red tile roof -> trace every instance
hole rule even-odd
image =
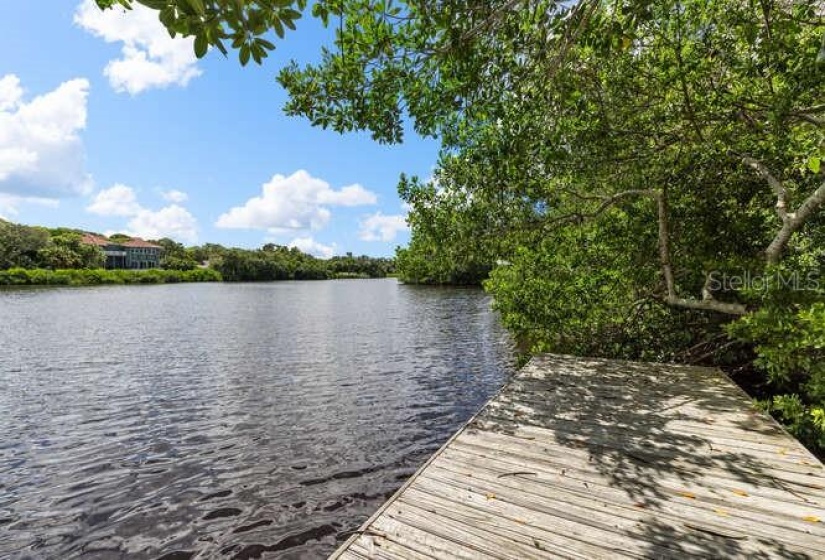
[[[126,247],[141,248],[155,248],[162,249],[162,247],[158,245],[150,243],[140,238],[132,238],[129,240],[121,242],[111,240],[99,235],[91,233],[85,233],[82,238],[82,242],[85,243],[102,247],[110,245],[117,245]]]
[[[84,243],[99,246],[106,246],[112,243],[107,238],[97,235],[89,233],[85,233],[81,240]]]
[[[139,238],[132,238],[131,240],[125,241],[119,244],[128,247],[132,247],[155,248],[162,248],[161,246],[151,243]]]

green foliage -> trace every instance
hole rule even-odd
[[[129,9],[136,3],[158,11],[158,18],[173,37],[180,35],[194,38],[194,52],[198,58],[204,57],[211,45],[226,55],[229,48],[236,49],[242,65],[246,65],[251,57],[257,63],[261,63],[276,46],[263,36],[272,31],[283,39],[285,29],[296,30],[296,25],[307,5],[307,0],[96,0],[100,9],[110,9],[118,7]],[[327,5],[333,3],[319,0],[312,12],[319,15],[319,10],[329,13]]]
[[[818,295],[819,301],[806,305],[769,304],[731,324],[728,329],[732,337],[753,345],[757,354],[756,365],[768,374],[771,383],[779,394],[763,402],[764,408],[776,416],[795,436],[814,449],[825,450],[825,298],[821,291]]]
[[[315,280],[333,278],[374,278],[385,277],[396,270],[394,259],[347,255],[322,260],[292,248],[268,243],[258,250],[228,248],[215,244],[207,244],[197,247],[187,247],[169,238],[163,238],[153,242],[163,248],[161,266],[163,270],[136,271],[128,270],[95,270],[105,265],[105,256],[99,248],[82,242],[82,232],[64,228],[49,229],[18,225],[0,220],[0,272],[4,270],[0,285],[68,284],[75,285],[110,283],[160,283],[225,280],[230,281]],[[114,234],[108,238],[116,243],[132,239],[124,234]],[[54,270],[53,274],[38,269]]]
[[[775,396],[771,399],[759,403],[763,410],[771,414],[784,425],[789,432],[811,449],[818,452],[820,456],[825,448],[825,408],[821,399],[818,404],[806,404],[798,394],[784,394]]]
[[[486,227],[492,230],[500,219],[502,211],[501,205],[475,197],[468,197],[466,192],[459,187],[454,190],[441,186],[455,181],[448,169],[441,169],[436,179],[425,185],[416,178],[408,179],[403,175],[399,185],[399,193],[403,201],[413,209],[408,218],[412,231],[409,248],[397,250],[397,265],[400,279],[406,283],[433,284],[480,285],[494,266],[498,238],[488,235],[489,231],[479,236],[479,230]]]
[[[0,220],[0,270],[15,267],[30,268],[34,267],[49,268],[94,268],[103,266],[105,258],[99,248],[81,243],[82,233],[77,231],[64,228],[51,229],[21,225]]]
[[[501,97],[510,85],[496,81],[495,50],[511,55],[510,46],[499,40],[501,33],[526,45],[534,31],[541,31],[545,40],[557,30],[564,14],[558,8],[561,4],[553,0],[534,0],[516,3],[509,0],[445,0],[435,4],[425,0],[384,1],[366,0],[348,0],[329,4],[339,18],[335,49],[322,49],[322,63],[301,68],[295,63],[282,70],[278,79],[290,94],[286,113],[307,116],[313,124],[338,131],[368,130],[378,142],[397,143],[403,139],[405,113],[411,117],[416,133],[435,136],[456,116],[474,110],[472,102],[478,100],[486,111],[486,103]],[[482,92],[477,86],[487,83]]]
[[[222,273],[224,280],[233,282],[254,281],[317,279],[327,279],[327,274],[320,261],[309,255],[305,254],[294,248],[273,245],[259,250],[223,249],[210,256],[210,265]]]
[[[204,259],[199,260],[195,258],[193,251],[189,250],[182,244],[168,238],[163,238],[153,242],[163,248],[161,264],[161,268],[173,270],[194,270]]]
[[[349,253],[343,256],[335,256],[325,261],[325,265],[331,278],[383,278],[395,272],[395,260],[387,258],[375,258],[364,255],[356,257]]]
[[[391,259],[374,258],[365,256],[355,257],[348,255],[323,260],[304,253],[297,249],[269,243],[257,250],[229,249],[215,245],[193,250],[197,252],[202,250],[206,255],[211,267],[221,272],[225,281],[241,282],[246,281],[297,280],[319,280],[342,277],[354,277],[369,278],[384,277],[395,268]]]
[[[103,266],[105,262],[105,257],[102,251],[95,246],[86,244],[81,241],[82,237],[79,233],[63,233],[53,234],[45,246],[38,250],[36,262],[38,266],[55,269],[66,268],[98,268]]]
[[[56,270],[12,268],[7,270],[0,270],[0,286],[49,285],[81,286],[90,285],[119,284],[147,284],[193,282],[217,282],[222,280],[219,272],[209,269],[198,269],[187,271],[180,271],[153,269],[147,270],[116,270],[94,269],[60,269]]]
[[[48,231],[42,228],[35,228],[11,223],[0,219],[0,269],[4,269],[19,266],[35,266],[38,262],[38,252],[46,246],[49,240]]]

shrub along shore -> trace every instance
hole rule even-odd
[[[186,271],[157,269],[139,270],[75,269],[60,269],[56,270],[13,268],[0,271],[0,286],[45,285],[59,285],[74,286],[97,285],[136,284],[153,284],[195,282],[217,282],[222,281],[222,276],[217,270],[201,268]]]
[[[221,282],[226,281],[219,271],[209,268],[199,268],[185,271],[160,269],[137,270],[77,269],[60,269],[56,270],[14,268],[0,271],[0,286],[47,286],[52,285],[75,286],[140,284],[157,284],[199,282]],[[307,279],[368,279],[373,277],[366,274],[341,272]],[[273,281],[271,278],[259,281]]]

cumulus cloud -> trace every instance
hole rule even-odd
[[[143,238],[156,239],[164,237],[168,237],[182,242],[193,243],[197,241],[197,222],[194,216],[186,209],[176,204],[172,204],[156,211],[143,209],[128,222],[127,227],[130,234]]]
[[[166,201],[179,204],[184,202],[188,200],[188,196],[187,193],[177,190],[170,190],[161,193],[162,198]]]
[[[86,127],[88,80],[76,79],[65,82],[52,91],[36,97],[27,103],[18,77],[10,74],[0,78],[0,192],[22,197],[48,198],[53,199],[89,193],[92,187],[91,177],[85,170],[85,160],[83,146],[78,133]]]
[[[91,213],[103,216],[133,216],[139,213],[142,209],[137,200],[137,196],[132,188],[122,184],[117,184],[109,188],[102,190],[96,194],[91,204],[85,209]]]
[[[59,207],[59,201],[55,199],[35,197],[24,197],[2,193],[0,191],[0,219],[10,220],[18,214],[19,208],[22,204],[30,204],[53,208]]]
[[[18,77],[14,75],[7,75],[0,79],[0,111],[10,111],[17,108],[24,93]]]
[[[383,214],[379,211],[363,219],[360,223],[359,238],[365,241],[381,241],[386,242],[393,241],[399,231],[407,231],[409,227],[406,222],[406,215],[387,215]]]
[[[145,208],[139,203],[134,189],[125,185],[118,184],[97,193],[86,210],[97,215],[112,217],[130,217],[125,233],[134,236],[152,239],[167,237],[183,242],[194,243],[197,239],[197,220],[188,210],[179,205],[174,203],[158,210],[152,210]]]
[[[300,170],[289,176],[276,175],[262,187],[262,194],[251,198],[242,206],[233,207],[217,219],[215,226],[222,228],[255,229],[268,230],[273,233],[280,233],[291,230],[317,230],[323,228],[332,216],[328,206],[350,206],[371,205],[377,202],[376,195],[357,184],[344,187],[339,190],[333,190],[327,182],[313,177],[306,171]]]
[[[347,186],[338,191],[335,191],[327,189],[319,193],[318,198],[318,202],[325,204],[353,207],[351,206],[371,205],[377,203],[377,196],[357,183],[353,185]]]
[[[109,43],[122,43],[121,58],[109,61],[103,72],[117,92],[127,92],[134,95],[153,88],[163,88],[173,85],[186,86],[190,80],[201,74],[193,49],[193,38],[171,38],[165,28],[158,20],[157,12],[137,3],[129,10],[118,8],[100,11],[94,0],[83,0],[76,9],[74,16],[75,23],[87,31]]]
[[[288,243],[288,247],[294,247],[305,253],[313,255],[320,258],[327,259],[333,256],[336,248],[336,244],[326,245],[316,241],[311,237],[297,237]]]

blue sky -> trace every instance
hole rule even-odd
[[[58,0],[45,7],[42,2],[1,2],[0,15],[4,30],[0,37],[0,216],[20,223],[75,227],[105,233],[120,231],[147,237],[169,236],[187,244],[211,242],[253,248],[269,241],[296,246],[322,256],[350,251],[357,254],[388,255],[409,240],[395,186],[400,172],[428,177],[436,160],[437,142],[409,135],[402,146],[380,146],[363,133],[342,135],[311,127],[305,119],[286,117],[281,110],[287,96],[274,79],[279,69],[290,60],[313,62],[332,34],[311,17],[300,21],[298,31],[290,34],[261,66],[240,67],[234,55],[227,59],[213,50],[202,61],[195,61],[189,40],[171,40],[150,11],[98,13],[92,0]]]

